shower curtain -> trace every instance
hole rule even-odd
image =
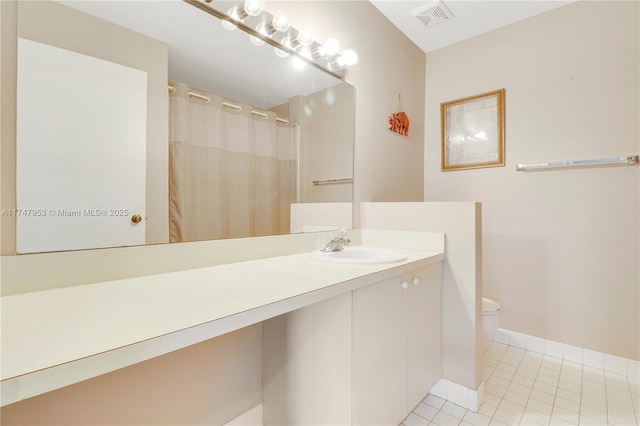
[[[225,106],[223,99],[215,95],[197,92],[205,97],[189,95],[190,89],[184,84],[172,83],[174,89],[170,96],[170,118],[169,122],[170,150],[170,242],[180,242],[271,235],[289,233],[290,204],[296,201],[296,132],[294,128],[277,122],[275,114],[267,111],[267,118],[253,114],[250,106],[234,103],[242,108],[241,112]]]

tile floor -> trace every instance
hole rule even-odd
[[[589,425],[610,425],[625,426],[638,425],[640,418],[640,378],[622,376],[567,361],[499,343],[492,342],[484,354],[482,363],[485,386],[484,402],[476,413],[430,394],[403,422],[403,426],[424,425]]]

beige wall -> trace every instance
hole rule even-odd
[[[312,1],[268,1],[265,7],[271,10],[281,10],[295,26],[311,26],[317,39],[323,41],[332,36],[340,41],[342,48],[352,48],[359,54],[359,62],[354,66],[348,68],[345,80],[356,88],[355,156],[354,161],[354,220],[358,220],[359,201],[423,201],[424,147],[424,96],[425,54],[395,27],[368,1]],[[391,113],[403,109],[410,117],[410,129],[408,138],[388,131],[388,119]]]
[[[484,294],[502,304],[502,326],[507,329],[635,360],[640,359],[639,216],[640,166],[524,173],[515,171],[516,163],[636,154],[640,151],[639,124],[639,2],[581,1],[427,54],[426,100],[425,197],[428,201],[480,201],[483,206]],[[506,91],[506,167],[448,172],[440,172],[439,103],[505,87]]]
[[[14,425],[24,426],[31,425],[120,425],[125,426],[174,425],[223,425],[262,402],[262,324],[252,326],[137,364],[54,391],[3,407],[0,411],[3,426]]]
[[[18,36],[121,64],[147,72],[148,90],[147,115],[147,164],[146,243],[168,242],[168,144],[168,99],[167,95],[168,51],[164,43],[81,13],[50,1],[27,1],[23,2],[3,1],[2,6],[2,116],[2,209],[15,208],[15,112],[16,44]],[[2,216],[2,255],[15,254],[15,217]]]
[[[326,179],[349,178],[353,177],[353,154],[355,97],[354,88],[348,84],[344,83],[303,97],[297,97],[292,104],[296,105],[297,112],[291,115],[294,120],[300,123],[300,198],[298,203],[343,202],[352,202],[353,184],[342,184],[313,186],[313,181]]]

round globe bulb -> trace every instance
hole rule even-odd
[[[251,1],[249,0],[244,2],[244,9],[246,13],[250,16],[258,16],[262,11],[262,10],[257,1]]]
[[[340,46],[338,41],[334,38],[330,38],[328,39],[327,39],[323,46],[323,54],[326,56],[332,56],[338,53],[339,49]]]
[[[305,68],[306,66],[306,61],[296,56],[295,55],[292,59],[292,64],[295,69],[301,70]]]
[[[358,61],[358,55],[354,50],[348,49],[343,52],[342,57],[344,64],[344,65],[349,66],[356,64]]]

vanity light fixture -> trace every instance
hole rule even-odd
[[[248,0],[244,2],[243,7],[234,6],[228,10],[227,15],[234,21],[243,22],[247,17],[252,16],[259,16],[262,10],[257,1]],[[231,21],[222,20],[222,24],[225,29],[230,30],[237,28]]]
[[[344,67],[354,65],[358,60],[358,56],[356,52],[350,49],[346,49],[341,55],[337,55],[330,59],[328,64],[330,69],[334,71],[337,71],[344,68]]]
[[[257,32],[267,37],[271,38],[275,33],[280,32],[284,32],[289,31],[290,25],[287,21],[286,17],[282,15],[276,15],[270,20],[266,22],[261,22],[254,28]],[[257,37],[250,36],[250,39],[253,44],[259,46],[263,45],[266,42],[262,39]]]
[[[313,51],[313,55],[314,59],[321,58],[321,57],[328,58],[334,57],[338,53],[339,49],[339,42],[334,38],[330,38],[325,41],[324,45],[319,45],[318,48]]]
[[[294,49],[298,47],[299,46],[310,46],[313,42],[314,40],[312,34],[310,30],[305,28],[305,29],[300,30],[296,36],[293,41],[294,47],[293,46]]]
[[[306,29],[301,29],[297,34],[292,40],[290,36],[285,37],[279,42],[284,46],[294,51],[298,50],[301,46],[304,47],[311,45],[314,41],[310,30]],[[282,58],[286,58],[290,54],[280,48],[274,47],[275,54]],[[307,57],[308,56],[301,52],[302,55]]]
[[[270,44],[274,49],[275,54],[282,59],[292,55],[294,67],[301,69],[308,63],[333,75],[338,78],[343,79],[345,72],[345,68],[356,63],[358,59],[356,52],[348,49],[339,54],[340,45],[337,40],[333,38],[327,39],[324,45],[314,40],[308,28],[298,29],[290,25],[284,16],[277,14],[272,14],[260,8],[255,1],[246,0],[242,5],[231,8],[226,13],[210,5],[216,3],[211,0],[182,0],[199,9],[222,20],[225,28],[232,29],[239,27],[248,34],[252,43],[257,45]],[[275,34],[282,34],[278,38]]]
[[[280,42],[283,46],[291,50],[294,50],[293,45],[292,47],[290,36],[289,38],[288,36],[283,38]],[[277,47],[274,47],[274,51],[277,56],[281,58],[285,58],[289,56],[289,53]]]

